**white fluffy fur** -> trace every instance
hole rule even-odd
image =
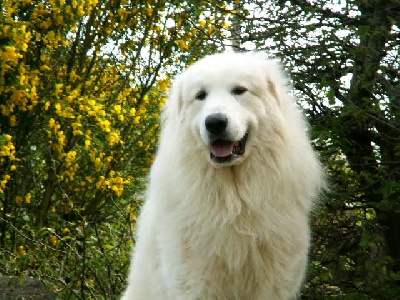
[[[287,79],[276,62],[265,59],[256,54],[223,53],[209,56],[197,62],[175,80],[168,103],[164,111],[161,138],[156,159],[151,171],[147,198],[140,216],[137,237],[136,250],[133,256],[127,288],[122,299],[162,300],[213,300],[259,300],[292,299],[297,296],[305,274],[310,240],[309,216],[314,200],[323,184],[321,169],[306,132],[307,126],[290,93]],[[210,148],[204,122],[206,115],[219,111],[228,117],[228,133],[238,141],[247,130],[249,137],[244,156],[230,165],[219,166],[210,160]],[[233,95],[232,88],[239,85],[249,89],[242,95]],[[202,101],[194,99],[200,89],[207,91],[207,97]]]

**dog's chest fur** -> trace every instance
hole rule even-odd
[[[286,243],[282,243],[282,236],[275,234],[273,228],[269,228],[272,220],[267,218],[274,218],[274,213],[263,211],[266,205],[256,205],[258,201],[266,203],[265,199],[255,199],[255,195],[264,198],[268,196],[256,191],[249,192],[246,188],[246,179],[237,177],[233,170],[217,170],[214,179],[214,183],[207,188],[207,182],[202,183],[203,194],[199,195],[188,194],[182,195],[179,213],[186,212],[186,226],[182,226],[182,248],[181,257],[185,275],[182,288],[192,291],[198,289],[198,294],[204,299],[258,299],[258,295],[265,295],[266,283],[273,283],[275,275],[280,273],[279,265],[288,253]],[[207,278],[207,281],[199,282],[191,282],[191,278]],[[267,288],[273,292],[273,285]]]
[[[198,289],[202,299],[259,299],[260,294],[265,296],[265,290],[273,291],[273,285],[276,275],[282,275],[279,265],[288,253],[287,249],[276,244],[280,237],[271,238],[275,243],[270,243],[265,239],[267,235],[259,235],[254,227],[254,235],[250,234],[247,224],[247,220],[242,221],[239,215],[237,224],[226,225],[208,232],[200,229],[197,233],[189,229],[183,245],[182,261],[185,269],[188,287],[192,291]],[[207,281],[199,282],[191,282],[190,278],[207,278]],[[267,299],[279,299],[272,296]]]

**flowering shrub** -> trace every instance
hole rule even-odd
[[[208,14],[214,6],[207,2],[189,2],[184,5],[179,1],[154,1],[56,0],[34,1],[5,0],[0,5],[0,270],[3,275],[33,276],[40,278],[57,291],[62,299],[116,298],[124,283],[136,218],[147,173],[153,159],[158,135],[160,110],[165,102],[171,74],[196,58],[188,50],[198,46],[205,52],[212,48],[211,39],[217,36],[214,21]]]

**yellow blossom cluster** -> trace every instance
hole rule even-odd
[[[38,103],[38,93],[37,88],[39,81],[38,72],[32,69],[21,60],[28,51],[28,46],[31,40],[32,32],[28,26],[23,21],[14,21],[11,17],[16,8],[10,2],[6,2],[3,8],[6,18],[4,26],[0,26],[0,38],[4,40],[11,40],[12,42],[0,49],[0,60],[1,64],[0,71],[0,95],[7,95],[6,99],[0,106],[1,115],[9,117],[9,122],[11,126],[16,126],[17,120],[17,111],[31,111]],[[8,84],[9,77],[9,73],[18,69],[14,78],[15,84],[11,85]]]
[[[147,80],[158,83],[154,86],[142,87],[134,77],[154,76],[147,68],[145,62],[115,62],[102,57],[106,40],[99,38],[87,48],[87,41],[78,39],[90,38],[80,32],[79,24],[83,18],[93,18],[92,23],[104,13],[98,6],[98,0],[84,1],[74,1],[53,0],[37,3],[13,0],[7,0],[3,7],[6,25],[0,28],[0,37],[9,41],[5,47],[0,48],[1,77],[0,82],[0,96],[7,100],[0,104],[0,114],[8,121],[8,125],[17,132],[28,125],[26,120],[32,120],[30,126],[42,144],[41,150],[54,169],[57,180],[68,185],[63,187],[63,192],[89,192],[92,188],[113,191],[118,197],[131,182],[132,171],[135,176],[142,176],[148,169],[157,137],[159,112],[165,100],[165,94],[169,83],[169,79]],[[156,21],[159,16],[152,5],[145,5],[145,10],[129,9],[128,1],[121,1],[120,6],[116,11],[110,11],[106,17],[108,21],[93,27],[92,34],[108,36],[120,34],[122,27],[128,24],[121,21],[147,24],[152,28],[149,20]],[[8,164],[10,171],[16,170],[17,166],[8,162],[16,159],[14,144],[9,141],[1,144],[0,153],[1,165]],[[33,22],[25,21],[15,16],[19,9],[29,8]],[[12,178],[12,174],[4,173],[0,181],[3,190]],[[127,55],[124,49],[133,49],[135,45],[126,43],[120,46],[121,54]],[[157,25],[158,34],[162,34],[166,29]],[[122,172],[128,160],[130,172]],[[150,44],[157,41],[155,36],[150,38]],[[24,198],[16,198],[17,202],[22,203]],[[140,153],[140,158],[131,159]]]
[[[28,254],[25,246],[24,245],[20,245],[15,252],[15,256],[18,258],[27,256]]]
[[[17,195],[15,198],[15,202],[19,205],[23,203],[24,201],[26,204],[30,204],[31,202],[32,197],[31,193],[28,193],[24,196]]]
[[[6,174],[2,176],[0,183],[0,193],[3,193],[6,186],[8,182],[11,178],[12,177],[8,174]]]
[[[153,160],[152,152],[157,139],[159,111],[166,100],[165,93],[169,84],[169,79],[158,80],[157,85],[144,94],[134,78],[150,74],[155,70],[139,62],[135,62],[130,66],[128,60],[114,64],[109,61],[103,61],[99,64],[91,64],[92,57],[78,68],[72,68],[56,56],[62,47],[71,47],[75,41],[79,45],[86,45],[73,38],[84,37],[76,21],[81,17],[95,16],[104,13],[100,10],[96,10],[97,1],[49,1],[42,3],[30,4],[33,18],[37,19],[36,25],[32,26],[27,22],[20,30],[21,36],[25,38],[25,44],[30,41],[38,57],[36,68],[23,62],[21,58],[27,56],[29,49],[21,42],[12,55],[12,49],[6,49],[15,65],[19,86],[11,85],[8,94],[14,95],[7,104],[2,107],[2,115],[9,117],[10,125],[17,126],[21,117],[19,111],[31,111],[36,108],[42,113],[41,123],[47,135],[51,158],[56,160],[57,179],[68,184],[75,192],[97,182],[96,188],[108,189],[111,185],[106,180],[88,181],[90,177],[99,178],[111,170],[122,170],[125,162],[132,162],[132,153],[139,153],[144,157],[140,164],[136,158],[131,169],[139,176],[145,172]],[[186,30],[184,23],[189,16],[183,12],[173,17],[178,32],[175,36],[172,29],[157,23],[157,12],[155,7],[149,3],[142,8],[127,9],[126,1],[121,1],[121,6],[116,10],[108,12],[105,23],[93,28],[93,34],[99,34],[102,30],[108,35],[114,35],[126,26],[120,20],[126,20],[134,24],[146,24],[151,20],[148,44],[160,49],[166,45],[159,42],[162,37],[175,38],[175,44],[183,51],[187,51],[191,44],[190,40],[198,33],[198,29]],[[111,177],[111,183],[115,182],[118,187],[110,188],[120,194],[129,181],[128,173],[121,172],[119,176]],[[101,44],[94,43],[88,52],[100,56],[102,52]],[[16,1],[9,1],[5,9],[11,16],[16,6]],[[127,73],[133,80],[133,84],[122,84]],[[132,45],[121,43],[120,52],[126,57],[124,45],[128,49]],[[13,25],[22,23],[14,18],[12,28],[20,28]],[[84,53],[85,50],[79,50],[70,59],[77,57],[77,53]],[[40,51],[34,48],[38,45],[42,45]],[[13,41],[18,39],[9,35]],[[202,24],[203,29],[207,27],[207,24]],[[166,7],[158,6],[162,10]]]
[[[15,148],[13,141],[13,137],[8,134],[0,135],[0,168],[5,166],[9,168],[0,178],[0,194],[2,194],[8,182],[12,179],[10,172],[16,171],[17,167],[15,163],[18,161]]]
[[[121,173],[122,172],[119,172],[111,171],[109,175],[110,176],[104,177],[106,176],[100,176],[95,184],[97,189],[110,189],[115,192],[116,196],[121,196],[124,190],[125,186],[129,185],[131,180],[134,178],[132,177],[126,178],[124,179]]]
[[[18,158],[16,158],[16,154],[15,147],[12,140],[12,136],[8,134],[3,134],[5,135],[0,136],[0,165],[1,165],[6,161],[3,159],[7,158],[12,161],[14,161]]]

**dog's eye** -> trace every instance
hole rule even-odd
[[[201,90],[197,92],[195,96],[195,99],[200,100],[204,100],[206,98],[207,94],[207,92],[205,90]]]
[[[232,93],[235,95],[240,95],[244,94],[247,90],[248,89],[242,86],[237,86],[232,89]]]

